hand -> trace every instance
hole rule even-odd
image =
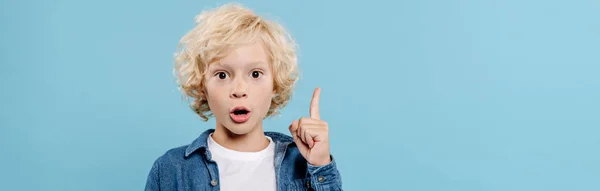
[[[289,127],[290,132],[302,156],[312,165],[317,166],[321,166],[329,164],[331,162],[330,153],[330,148],[328,134],[328,126],[327,122],[320,120],[319,105],[320,94],[321,88],[316,88],[314,92],[309,111],[310,113],[310,118],[301,118],[298,120],[294,120]]]

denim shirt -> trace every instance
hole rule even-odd
[[[211,159],[211,154],[207,145],[207,140],[210,134],[214,132],[214,129],[209,129],[204,132],[196,139],[191,144],[171,149],[155,160],[147,178],[145,190],[149,191],[194,190],[207,190],[215,191],[220,190],[219,175],[217,163]],[[307,162],[301,154],[294,142],[292,137],[276,132],[264,132],[265,135],[271,137],[275,145],[275,153],[274,158],[277,183],[277,190],[281,191],[300,190],[308,190],[327,191],[332,190],[341,191],[342,187],[341,176],[336,166],[334,158],[330,157],[332,161],[328,164],[323,166],[314,166]]]

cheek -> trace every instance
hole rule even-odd
[[[271,101],[274,95],[273,90],[274,87],[273,84],[272,80],[265,82],[261,89],[261,97],[263,98],[262,102],[263,101],[266,108],[269,108],[270,106]]]
[[[206,91],[207,95],[206,95],[208,103],[212,110],[218,111],[220,107],[219,106],[220,104],[223,100],[224,99],[222,93],[223,93],[223,89],[224,87],[220,85],[208,82],[206,85]]]

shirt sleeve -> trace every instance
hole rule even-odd
[[[341,176],[336,166],[335,159],[330,154],[331,160],[329,164],[322,166],[314,166],[309,163],[307,164],[308,170],[310,187],[314,188],[317,191],[342,191],[342,185]]]
[[[158,191],[160,190],[159,183],[159,166],[158,161],[155,161],[147,177],[146,185],[145,187],[145,191]]]

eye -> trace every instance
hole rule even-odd
[[[263,74],[259,71],[253,71],[252,73],[252,77],[254,78],[258,78]]]
[[[224,79],[227,78],[227,74],[224,72],[219,72],[215,75],[220,79]]]

